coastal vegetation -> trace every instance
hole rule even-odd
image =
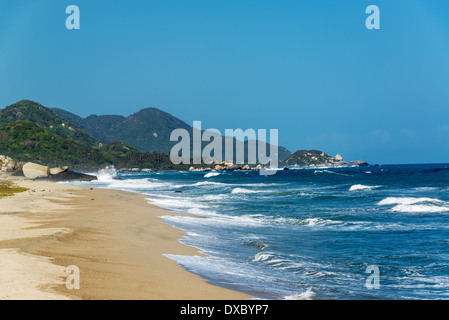
[[[0,182],[0,199],[2,198],[11,196],[17,193],[28,191],[29,189],[17,186],[8,182]]]
[[[104,143],[94,138],[67,119],[55,114],[52,110],[34,102],[23,100],[0,111],[0,153],[22,162],[31,161],[50,166],[66,165],[78,170],[98,169],[108,165],[113,165],[117,167],[127,167],[148,168],[159,170],[181,169],[186,166],[176,166],[172,164],[168,155],[156,152],[144,152],[121,141],[115,141],[111,143]]]
[[[116,141],[122,141],[143,152],[153,152],[169,154],[170,150],[177,143],[170,141],[171,132],[176,129],[184,129],[190,132],[193,130],[188,124],[173,116],[156,108],[146,108],[127,117],[116,115],[92,115],[86,118],[79,117],[79,116],[61,109],[50,109],[55,113],[67,119],[93,137],[104,143],[112,143]]]
[[[297,165],[298,166],[305,166],[326,164],[330,164],[336,162],[332,156],[321,151],[317,150],[298,150],[290,156],[285,159],[281,162],[282,165],[291,166]]]
[[[27,121],[31,122],[40,128],[44,128],[52,134],[79,142],[89,146],[97,146],[100,142],[68,120],[56,114],[49,109],[36,102],[26,100],[22,100],[1,110],[0,111],[0,128],[17,121]]]

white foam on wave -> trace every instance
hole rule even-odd
[[[169,182],[165,182],[157,179],[146,178],[138,179],[127,179],[109,178],[106,176],[101,180],[89,182],[90,185],[97,186],[103,188],[114,189],[128,191],[151,191],[159,189],[170,190],[177,188],[183,187],[185,185],[177,185]]]
[[[169,182],[165,182],[157,179],[146,178],[136,179],[122,179],[118,176],[116,171],[108,169],[109,170],[101,170],[96,173],[90,173],[93,175],[97,176],[97,180],[91,181],[82,181],[60,182],[63,184],[85,186],[87,185],[100,188],[120,190],[127,191],[151,191],[157,189],[168,189],[179,188],[185,185],[177,185]]]
[[[350,187],[349,191],[353,191],[366,190],[371,190],[376,188],[380,188],[382,186],[371,186],[359,184],[355,184]]]
[[[202,200],[210,201],[221,200],[225,199],[229,196],[226,194],[211,194],[209,195],[205,195],[200,198]]]
[[[449,212],[449,202],[444,201],[437,199],[425,197],[416,198],[410,197],[389,197],[382,200],[377,205],[395,205],[390,209],[394,212],[411,213],[438,213]]]
[[[321,174],[329,174],[345,176],[349,176],[351,175],[336,172],[329,170],[315,170],[314,173],[314,175]]]
[[[184,212],[205,217],[212,218],[214,219],[203,219],[199,220],[195,217],[183,216],[163,216],[164,220],[175,222],[184,225],[190,225],[197,227],[201,225],[205,226],[220,227],[240,227],[265,228],[266,226],[283,222],[276,219],[269,219],[258,216],[245,215],[241,216],[234,216],[217,213],[212,207],[193,207],[183,211]]]
[[[107,182],[112,181],[117,178],[117,172],[113,165],[100,170],[96,173],[92,173],[98,178],[96,179],[100,182]]]
[[[197,206],[198,207],[194,207],[187,209],[186,213],[190,214],[202,216],[213,216],[217,215],[217,212],[214,211],[209,209],[201,209],[201,208]]]
[[[382,200],[377,204],[380,205],[387,205],[400,204],[409,205],[426,202],[431,203],[433,203],[444,204],[445,202],[441,200],[432,198],[424,197],[417,198],[409,197],[389,197],[387,198]]]
[[[148,201],[153,204],[166,209],[171,210],[177,211],[186,212],[190,209],[192,214],[200,214],[199,211],[194,212],[194,210],[204,210],[201,212],[206,213],[209,207],[205,205],[191,200],[187,198],[164,196],[153,195],[149,194],[153,198],[147,198]]]
[[[208,250],[202,250],[200,247],[200,251],[209,255],[208,257],[200,256],[188,256],[168,254],[163,255],[175,261],[181,266],[189,270],[190,271],[210,279],[221,279],[222,282],[231,284],[233,283],[243,287],[249,288],[254,287],[259,288],[262,280],[266,284],[274,283],[277,279],[271,275],[248,267],[248,265],[237,262],[230,259],[224,259],[214,255]]]
[[[412,213],[440,213],[449,212],[449,207],[443,207],[431,205],[398,205],[391,209],[395,212]]]
[[[209,172],[211,173],[207,173],[204,177],[204,178],[208,178],[218,176],[222,173],[214,172]]]
[[[337,221],[330,220],[326,219],[318,218],[308,218],[306,219],[299,221],[301,222],[296,222],[295,224],[307,226],[328,225],[331,224],[341,224],[341,222]]]
[[[417,187],[415,188],[414,189],[414,190],[419,191],[434,191],[439,189],[435,187]]]
[[[204,186],[225,187],[271,187],[279,184],[274,183],[254,183],[250,184],[232,183],[228,183],[209,181],[202,181],[192,184],[191,186]],[[184,185],[186,186],[190,186],[191,185]],[[262,191],[257,191],[260,192]]]
[[[224,183],[208,181],[200,181],[202,182],[198,182],[192,185],[193,186],[226,186],[226,184]]]
[[[233,194],[240,193],[246,194],[262,192],[261,190],[255,191],[257,190],[251,190],[243,188],[234,188],[232,191]]]
[[[306,291],[302,293],[296,295],[292,295],[284,297],[284,300],[312,300],[313,298],[316,294],[313,290],[313,286]]]
[[[113,189],[128,191],[143,190],[166,189],[170,189],[183,187],[186,185],[179,185],[153,178],[144,177],[137,179],[121,178],[121,176],[125,177],[129,176],[127,174],[123,174],[119,177],[114,166],[110,166],[90,174],[97,176],[97,180],[86,182],[79,182],[75,181],[66,183],[72,185],[89,185],[102,188]],[[131,175],[135,177],[135,174]]]
[[[274,257],[274,254],[267,252],[260,252],[256,254],[253,260],[253,262],[261,262],[266,261]]]
[[[278,257],[276,254],[269,252],[262,251],[262,252],[257,253],[253,259],[252,262],[258,263],[262,263],[268,265],[272,268],[275,268],[280,270],[293,269],[297,269],[303,267],[303,265],[304,264],[295,262],[290,259],[282,257]]]

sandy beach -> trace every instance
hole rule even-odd
[[[196,299],[201,300],[237,300],[251,298],[249,295],[209,284],[206,280],[185,270],[163,254],[188,255],[202,255],[194,248],[179,243],[184,231],[172,227],[162,221],[160,217],[171,213],[148,203],[144,195],[120,191],[71,186],[45,181],[36,181],[0,174],[0,181],[9,181],[30,190],[0,200],[0,299],[66,299],[99,300],[123,299],[174,300]],[[66,286],[66,280],[69,276],[67,266],[79,267],[80,288],[69,290]]]

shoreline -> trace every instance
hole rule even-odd
[[[174,213],[149,203],[146,195],[124,191],[64,185],[48,181],[37,181],[0,174],[0,180],[11,182],[31,190],[0,200],[0,283],[5,284],[0,289],[0,299],[32,299],[129,300],[241,300],[255,298],[250,295],[212,284],[205,279],[185,269],[164,255],[203,255],[196,248],[180,243],[185,232],[164,222],[161,217]],[[76,265],[80,271],[80,289],[68,290],[65,283],[67,278],[66,267]]]

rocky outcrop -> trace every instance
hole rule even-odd
[[[146,168],[141,169],[139,168],[123,168],[116,170],[119,172],[152,172],[153,170],[154,169]]]
[[[67,166],[51,168],[38,164],[32,162],[24,163],[16,161],[6,156],[0,155],[0,172],[8,173],[14,175],[22,175],[29,179],[35,180],[38,179],[42,180],[43,179],[55,181],[90,181],[97,180],[96,176],[70,171]]]
[[[370,164],[360,160],[348,162],[344,161],[342,155],[338,154],[334,157],[330,156],[330,155],[318,150],[299,150],[293,154],[289,157],[280,162],[280,166],[299,167],[310,167],[329,166],[333,166],[337,167],[342,166],[366,166]]]
[[[369,166],[369,163],[366,162],[361,160],[358,160],[354,161],[350,161],[348,164],[348,165],[353,166],[359,166],[363,167],[365,166]]]
[[[50,168],[47,166],[43,166],[35,163],[29,162],[23,166],[22,170],[25,177],[33,180],[35,179],[44,178],[48,178],[50,174]]]
[[[22,172],[23,163],[19,162],[16,161],[7,156],[1,155],[0,156],[0,172],[9,173],[14,175]]]
[[[70,171],[68,167],[64,167],[60,168],[56,168],[52,168],[50,169],[50,173],[48,177],[49,180],[58,181],[92,181],[97,180],[96,176]]]
[[[199,167],[201,168],[196,168],[192,166],[191,166],[188,171],[195,172],[211,171],[213,169],[211,168],[207,168]]]
[[[331,165],[337,162],[334,158],[327,154],[321,151],[317,150],[298,150],[293,154],[289,157],[280,162],[280,165],[285,166],[308,166],[327,165]]]
[[[54,175],[50,175],[45,179],[49,180],[56,181],[93,181],[98,180],[96,176],[80,173],[68,170],[67,170]]]
[[[229,161],[221,161],[223,162],[217,164],[213,164],[209,167],[196,167],[192,166],[187,170],[190,171],[208,171],[212,170],[219,171],[233,171],[240,170],[244,171],[257,170],[263,169],[262,168],[261,164],[255,167],[251,167],[250,165],[246,164],[242,166],[235,165],[233,162]]]

